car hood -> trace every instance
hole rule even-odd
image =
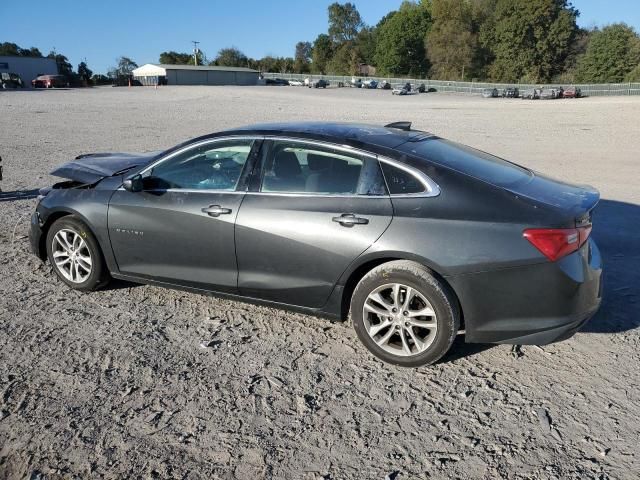
[[[95,183],[103,178],[121,174],[134,168],[141,167],[148,164],[157,157],[160,152],[151,152],[138,154],[132,153],[96,153],[80,155],[70,162],[64,164],[52,171],[51,175],[83,183],[90,184]]]

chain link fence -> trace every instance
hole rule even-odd
[[[316,80],[323,79],[330,82],[330,87],[347,86],[351,84],[352,79],[359,79],[363,82],[370,80],[375,80],[379,82],[386,81],[394,86],[410,83],[414,88],[423,83],[427,89],[431,88],[443,92],[452,92],[472,94],[481,94],[483,90],[496,88],[500,91],[510,87],[517,87],[520,91],[530,89],[574,86],[580,89],[583,96],[611,96],[640,95],[640,83],[583,84],[522,84],[475,82],[460,82],[410,78],[374,77],[341,76],[331,75],[290,74],[273,73],[263,73],[264,79],[275,79],[294,80],[304,82],[305,78]]]

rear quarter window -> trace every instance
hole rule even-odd
[[[530,170],[500,158],[464,145],[438,138],[431,138],[415,142],[408,142],[402,145],[398,149],[415,156],[471,176],[496,186],[503,187],[510,187],[530,181],[533,175]]]

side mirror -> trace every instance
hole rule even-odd
[[[139,192],[143,190],[143,180],[141,175],[139,174],[125,180],[123,183],[123,187],[126,191],[136,193],[134,192]]]

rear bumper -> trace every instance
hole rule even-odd
[[[602,260],[596,244],[590,239],[580,250],[554,263],[550,262],[492,271],[456,276],[447,278],[459,297],[465,321],[466,341],[473,343],[546,344],[565,340],[577,332],[598,310],[602,299]]]

